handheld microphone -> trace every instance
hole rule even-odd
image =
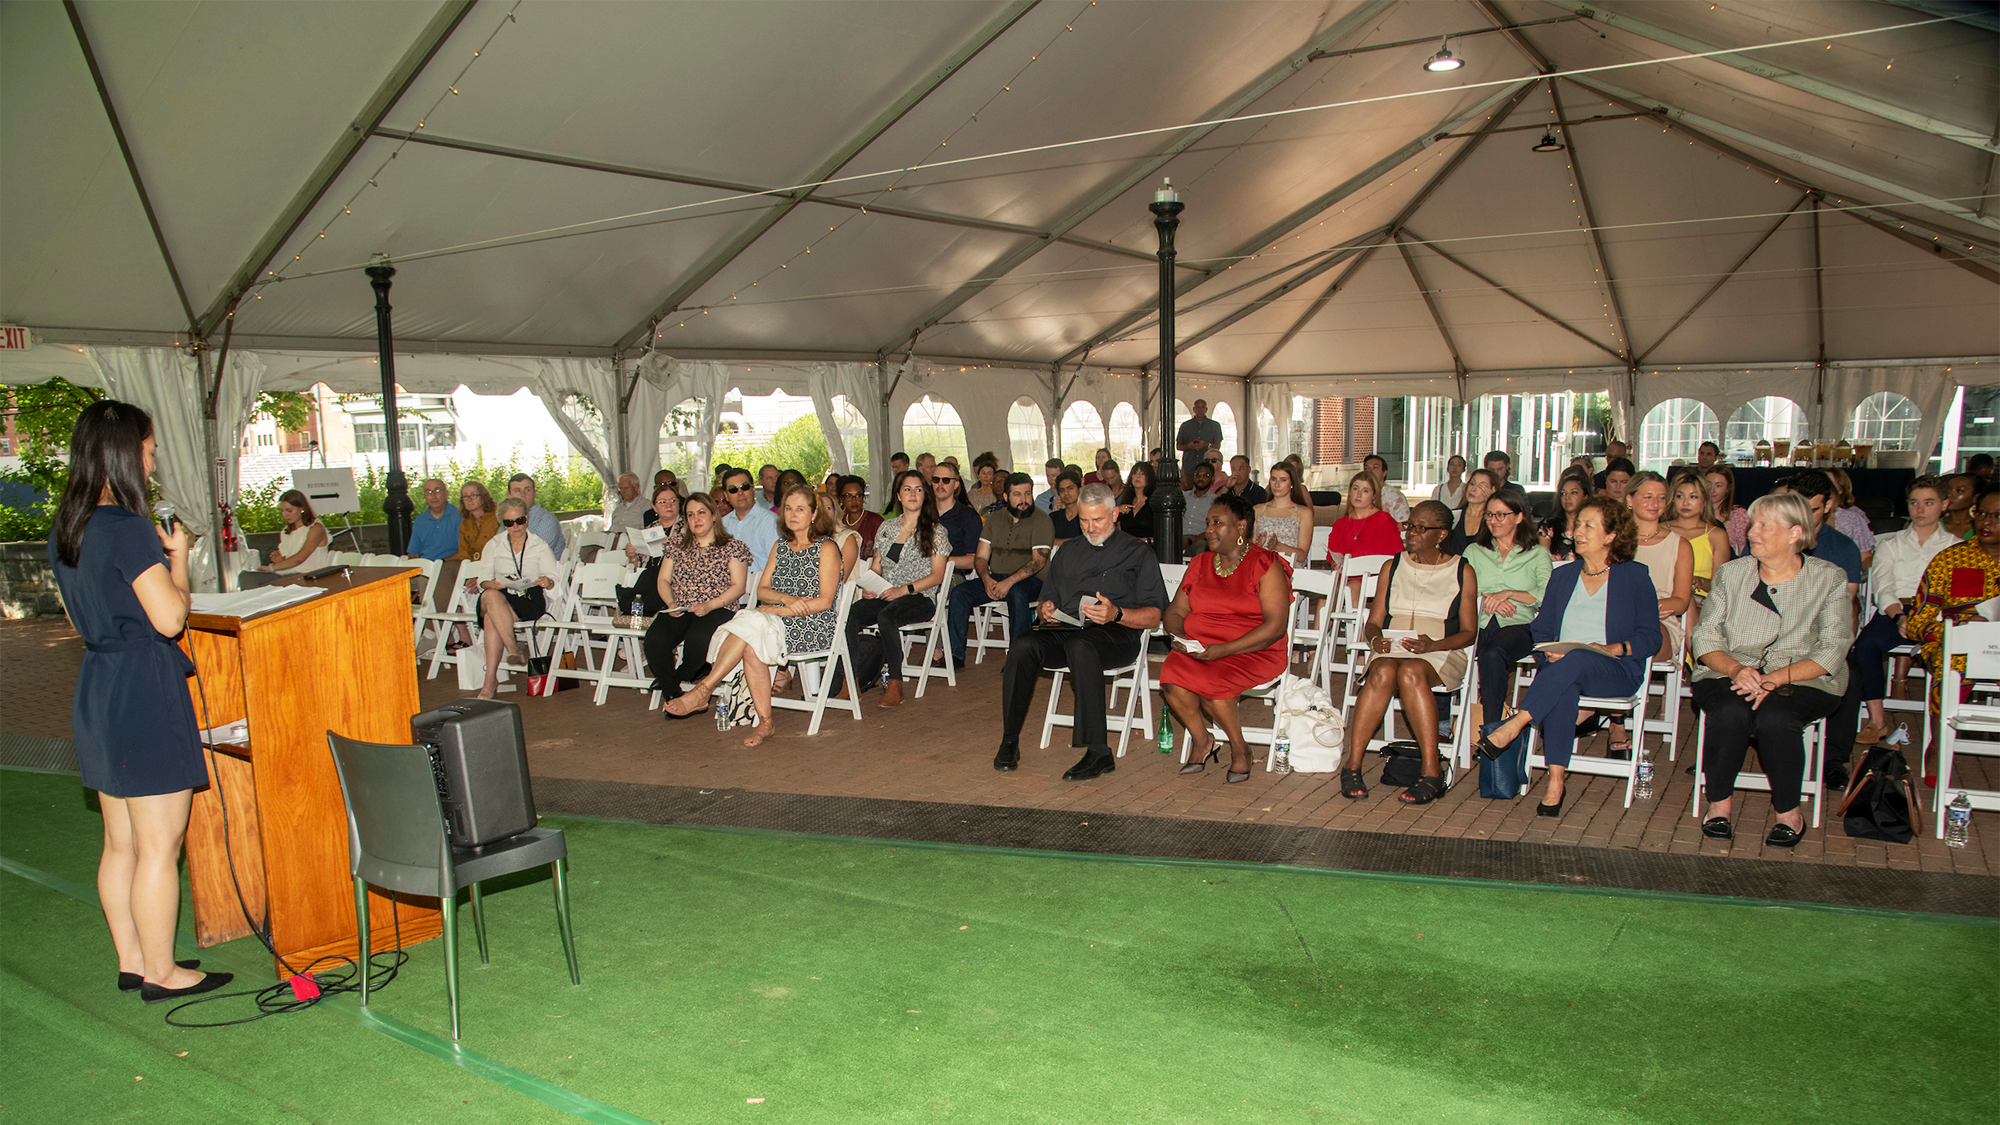
[[[169,535],[173,534],[176,529],[175,509],[171,503],[165,500],[159,500],[154,506],[154,513],[159,522]]]

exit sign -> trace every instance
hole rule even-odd
[[[0,325],[0,350],[26,350],[30,348],[30,331],[24,327]]]

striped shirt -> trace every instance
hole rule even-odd
[[[1768,672],[1806,659],[1829,671],[1828,675],[1795,682],[1838,696],[1844,694],[1847,678],[1846,653],[1854,639],[1853,620],[1845,573],[1835,564],[1807,557],[1799,574],[1778,586],[1763,584],[1756,557],[1744,556],[1716,567],[1709,596],[1691,640],[1690,651],[1697,657],[1695,680],[1721,678],[1722,674],[1698,660],[1705,655],[1723,650],[1740,663]],[[1774,613],[1757,594],[1761,587],[1778,611]]]

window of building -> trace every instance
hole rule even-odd
[[[1727,458],[1751,458],[1758,440],[1779,441],[1794,441],[1806,437],[1807,418],[1803,410],[1788,398],[1768,396],[1745,403],[1733,413],[1724,429],[1723,452]]]
[[[1720,420],[1704,402],[1689,398],[1677,398],[1656,404],[1644,417],[1641,423],[1638,446],[1638,465],[1640,469],[1665,473],[1675,461],[1695,463],[1702,441],[1719,441],[1721,430]]]
[[[1220,425],[1223,435],[1220,450],[1225,460],[1239,452],[1239,445],[1236,439],[1237,429],[1234,413],[1227,403],[1217,402],[1210,405],[1210,416]]]
[[[1885,391],[1871,395],[1856,408],[1847,428],[1852,441],[1872,443],[1875,450],[1901,451],[1915,448],[1922,417],[1914,402],[1901,394]]]
[[[1106,430],[1100,414],[1091,403],[1079,401],[1071,404],[1064,412],[1059,429],[1059,441],[1065,461],[1079,465],[1088,470],[1095,467],[1095,451],[1106,444]]]
[[[1045,416],[1039,405],[1030,398],[1021,397],[1009,407],[1008,420],[1010,455],[1014,471],[1025,472],[1039,480],[1043,479],[1044,462],[1049,458]]]
[[[1313,426],[1313,400],[1300,396],[1292,396],[1291,401],[1292,414],[1290,439],[1287,453],[1296,454],[1310,463],[1311,459],[1309,452]]]
[[[709,479],[711,466],[699,466],[701,430],[704,408],[703,400],[690,398],[683,401],[668,411],[662,422],[659,438],[659,466],[673,472],[677,478],[687,482],[687,487],[692,491],[706,490],[710,485]]]

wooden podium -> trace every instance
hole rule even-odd
[[[192,614],[180,643],[199,669],[200,683],[189,677],[198,721],[211,728],[247,719],[247,741],[217,746],[209,756],[210,786],[195,793],[186,845],[198,943],[204,947],[253,933],[243,914],[266,925],[276,952],[300,973],[317,957],[358,952],[345,806],[326,736],[328,730],[365,741],[406,745],[411,739],[409,719],[420,710],[412,628],[409,568],[353,568],[347,574],[314,581],[293,577],[279,584],[320,587],[328,591],[303,602],[244,617]],[[441,928],[436,900],[376,895],[370,904],[373,951],[394,949],[398,936],[404,946],[437,935]]]

